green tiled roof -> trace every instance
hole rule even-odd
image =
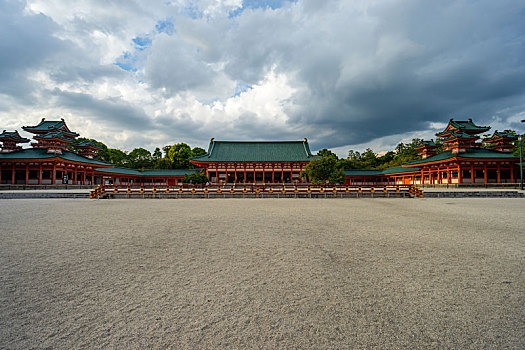
[[[455,121],[455,120],[451,118],[449,122],[449,125],[456,129],[463,131],[479,133],[485,132],[489,130],[491,128],[488,126],[479,126],[473,123],[472,119],[469,118],[467,121]],[[437,137],[443,136],[451,132],[450,130],[448,131],[444,131],[436,134]]]
[[[95,141],[89,140],[85,140],[73,145],[74,147],[83,148],[91,147],[97,149],[103,149],[95,143]]]
[[[278,141],[274,142],[268,141],[215,141],[211,140],[207,154],[197,157],[192,158],[193,161],[206,162],[309,162],[313,157],[310,151],[307,141]]]
[[[55,131],[64,126],[66,130],[63,130],[65,133],[74,137],[78,136],[79,134],[70,131],[66,124],[64,120],[62,119],[58,121],[46,121],[44,117],[39,124],[34,126],[23,126],[22,129],[29,132]]]
[[[502,138],[509,140],[517,140],[518,137],[517,136],[507,132],[503,131],[504,132],[499,132],[496,130],[492,136],[488,138],[483,139],[483,142],[491,142],[495,140]]]
[[[19,143],[25,143],[30,141],[29,139],[21,137],[18,132],[19,131],[7,132],[5,129],[1,135],[0,133],[0,141],[5,140],[11,139],[16,142]]]
[[[54,132],[50,132],[46,134],[33,136],[36,139],[57,139],[61,140],[65,142],[72,142],[72,139],[66,136],[66,132],[65,132],[61,130],[60,131]]]
[[[104,166],[112,166],[113,164],[91,159],[84,157],[72,152],[66,151],[62,151],[62,154],[55,154],[47,153],[46,149],[36,148],[29,148],[13,152],[7,153],[0,153],[0,161],[4,159],[18,159],[22,160],[35,159],[44,159],[59,158],[70,161],[81,163]]]
[[[440,146],[433,141],[435,140],[431,140],[429,141],[421,141],[421,143],[417,146],[414,148],[417,149],[426,147],[431,148],[439,147]]]
[[[459,138],[462,139],[476,139],[479,137],[474,135],[473,135],[460,131],[455,131],[451,133],[449,137],[443,139],[442,142],[445,142],[454,140]]]
[[[404,173],[415,172],[420,170],[420,168],[414,167],[396,167],[392,168],[386,169],[382,171],[376,170],[364,170],[358,169],[344,170],[345,176],[374,176],[387,175],[399,173]]]
[[[383,170],[382,173],[386,175],[389,174],[404,173],[420,171],[420,168],[414,167],[403,167],[399,166],[401,167],[396,167]]]
[[[125,168],[117,167],[111,168],[100,168],[96,169],[96,171],[109,174],[125,175],[142,176],[146,177],[161,176],[185,176],[200,172],[202,169],[153,169],[141,171],[134,169]]]
[[[447,160],[455,157],[477,159],[514,159],[518,158],[510,153],[506,153],[485,149],[468,149],[463,153],[453,154],[452,151],[446,151],[433,156],[427,158],[405,163],[403,164],[404,168],[406,166],[422,164]]]
[[[368,176],[381,175],[381,171],[375,170],[354,169],[353,169],[349,170],[344,170],[344,171],[345,176]]]

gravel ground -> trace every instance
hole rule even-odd
[[[414,348],[525,348],[525,231],[524,227],[525,199],[302,199],[128,200],[0,200],[0,349],[79,348],[271,349]]]

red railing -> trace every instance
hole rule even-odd
[[[283,194],[287,195],[292,194],[321,194],[368,193],[372,194],[376,193],[391,194],[393,193],[404,194],[411,197],[422,197],[422,191],[412,185],[382,185],[378,186],[364,185],[360,186],[350,185],[310,185],[304,184],[262,185],[246,185],[202,185],[152,186],[136,185],[132,186],[120,185],[100,185],[91,192],[91,198],[107,197],[111,194],[126,194],[130,195],[143,194],[154,194],[160,196],[167,194],[173,194],[190,195],[194,194],[207,195],[224,195],[228,194],[233,195],[254,194],[258,195],[271,194]]]

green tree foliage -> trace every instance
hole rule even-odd
[[[172,164],[170,160],[167,158],[162,157],[162,158],[156,160],[155,159],[153,168],[158,169],[170,169],[172,168]]]
[[[302,178],[308,177],[312,183],[320,184],[329,183],[345,183],[345,178],[344,173],[342,167],[338,167],[338,163],[336,158],[330,155],[325,153],[325,156],[317,159],[313,159],[305,168],[304,172],[302,174]]]
[[[388,168],[400,166],[401,164],[415,160],[420,158],[418,154],[420,152],[414,148],[419,146],[423,140],[418,138],[414,138],[409,144],[399,143],[396,147],[395,153],[392,159],[381,163],[375,168],[379,170],[383,170]],[[436,149],[436,152],[439,153],[442,149]]]
[[[152,155],[153,159],[156,161],[162,158],[162,153],[159,147],[156,147]]]
[[[80,150],[74,148],[74,145],[84,141],[94,141],[97,146],[101,147],[101,150],[98,150],[96,155],[94,159],[114,164],[117,166],[126,166],[127,162],[127,154],[123,151],[116,149],[109,148],[103,143],[97,140],[79,137],[80,138],[75,139],[73,145],[74,151],[78,152]]]
[[[192,151],[189,145],[185,143],[177,143],[171,147],[168,153],[168,157],[172,164],[172,169],[187,169],[191,167],[191,163],[190,163],[189,159],[192,155]]]
[[[128,166],[132,168],[139,169],[144,169],[151,168],[153,164],[153,158],[150,152],[143,148],[136,148],[130,152],[127,158]]]
[[[322,157],[332,157],[338,160],[338,159],[337,155],[330,150],[326,149],[321,149],[323,150],[318,151],[317,156]]]
[[[127,166],[128,162],[128,156],[124,151],[117,149],[107,148],[107,160],[104,161],[106,161],[114,164],[117,166]]]
[[[199,184],[205,184],[209,181],[208,180],[207,176],[203,173],[194,173],[192,174],[187,176],[180,180],[184,183]]]
[[[167,145],[163,147],[162,148],[162,149],[164,153],[164,157],[167,158],[168,158],[168,154],[170,149],[171,149],[172,146],[171,145]]]
[[[395,151],[389,151],[380,156],[374,153],[372,149],[369,148],[362,153],[352,150],[349,151],[348,158],[339,160],[338,166],[343,167],[345,169],[373,169],[382,170],[388,168],[400,166],[402,164],[414,160],[419,159],[418,152],[415,148],[421,143],[422,139],[415,138],[409,144],[399,143],[396,147]],[[435,151],[440,152],[441,148]]]
[[[203,148],[198,147],[194,147],[192,150],[192,157],[195,157],[203,155],[207,153]]]
[[[519,157],[520,153],[520,141],[518,140],[516,140],[511,143],[515,146],[512,149],[512,154],[515,156]],[[525,157],[525,141],[523,137],[521,142],[522,152]]]

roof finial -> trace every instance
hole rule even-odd
[[[307,142],[307,138],[305,136],[304,141],[305,142]]]
[[[64,118],[61,118],[61,121],[64,121]]]
[[[41,122],[45,121],[45,117],[43,117],[41,121],[43,121]]]
[[[468,121],[472,123],[472,118],[468,118]]]
[[[212,144],[214,142],[214,138],[212,137],[210,141]]]

